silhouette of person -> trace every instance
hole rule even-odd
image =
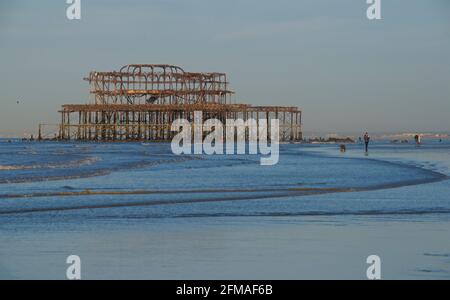
[[[370,137],[367,131],[364,135],[364,136],[363,140],[364,138],[365,148],[365,152],[368,153],[368,148],[370,140]]]
[[[415,141],[417,145],[421,144],[421,140],[420,135],[415,135],[414,139],[415,137]]]

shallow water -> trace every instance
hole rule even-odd
[[[46,143],[0,142],[0,278],[65,278],[65,258],[71,254],[80,255],[83,266],[83,278],[220,278],[259,279],[282,278],[365,278],[367,255],[378,254],[383,260],[383,278],[450,278],[450,221],[450,163],[450,143],[427,142],[421,146],[374,143],[368,157],[363,154],[361,145],[351,145],[345,154],[339,153],[337,144],[316,146],[292,144],[281,145],[280,162],[274,166],[260,166],[258,156],[173,156],[169,144],[111,143]]]

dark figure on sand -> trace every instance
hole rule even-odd
[[[370,140],[370,137],[367,131],[364,135],[365,151],[367,154],[368,152],[368,148]]]

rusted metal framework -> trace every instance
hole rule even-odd
[[[91,94],[95,95],[95,104],[179,104],[212,103],[226,104],[229,100],[229,95],[234,93],[227,89],[228,83],[226,79],[226,74],[220,73],[199,73],[185,72],[180,67],[169,65],[128,65],[121,68],[119,72],[91,72],[85,80],[89,81]]]
[[[201,73],[185,72],[182,68],[171,65],[128,65],[115,72],[91,72],[85,80],[89,82],[91,93],[94,99],[93,103],[87,104],[75,104],[63,105],[60,111],[61,121],[57,138],[63,140],[132,141],[130,140],[153,141],[169,141],[177,133],[170,130],[172,122],[180,117],[192,121],[195,111],[202,111],[204,119],[217,118],[226,126],[226,119],[265,119],[270,122],[270,119],[277,118],[280,122],[280,138],[284,141],[297,141],[302,139],[301,120],[301,111],[296,107],[266,106],[253,106],[245,104],[231,104],[231,96],[234,92],[230,90],[226,75],[222,73]],[[42,138],[40,125],[39,138]]]

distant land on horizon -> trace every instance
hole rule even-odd
[[[416,134],[420,134],[422,138],[429,139],[450,139],[450,133],[446,131],[409,132],[400,131],[396,132],[369,132],[370,137],[376,140],[413,139]],[[355,139],[361,136],[362,137],[364,133],[363,131],[359,132],[319,132],[306,131],[304,134],[304,139],[315,138],[324,138],[337,137],[342,138],[349,137]],[[33,134],[34,138],[37,138],[37,133],[15,133],[1,132],[0,130],[0,139],[4,140],[7,139],[15,139],[30,138],[31,134]]]

